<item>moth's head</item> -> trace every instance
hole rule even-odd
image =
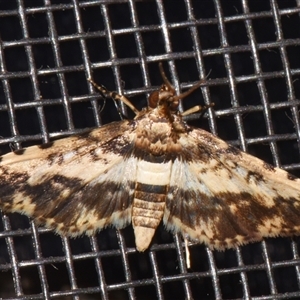
[[[188,90],[183,93],[179,94],[176,94],[176,92],[174,88],[169,81],[163,69],[162,63],[160,61],[159,66],[160,71],[164,84],[156,91],[152,92],[149,98],[149,107],[153,108],[162,107],[167,110],[173,112],[178,111],[179,101],[184,98],[191,94],[194,91],[201,86],[202,82],[203,81],[199,81],[196,85],[193,86]]]
[[[149,105],[151,108],[155,108],[159,106],[163,106],[173,111],[177,111],[179,103],[179,99],[176,94],[175,89],[170,85],[162,84],[164,85],[161,85],[160,89],[155,91],[150,94],[149,101]]]

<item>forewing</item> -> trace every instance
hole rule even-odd
[[[282,170],[271,166],[262,161],[231,146],[207,132],[199,129],[195,129],[180,139],[183,149],[173,165],[170,183],[170,187],[167,197],[164,223],[170,230],[182,233],[184,237],[188,237],[194,240],[203,242],[212,248],[221,249],[234,247],[248,242],[261,240],[263,237],[296,235],[300,233],[300,180]]]
[[[20,152],[10,153],[1,157],[0,166],[0,207],[7,212],[19,212],[31,217],[62,234],[78,235],[84,233],[90,234],[97,230],[111,224],[121,229],[131,221],[131,206],[133,198],[135,176],[136,160],[130,154],[133,148],[134,132],[132,123],[124,121],[110,124],[94,130],[87,134],[63,139],[56,141],[50,145],[29,147]]]

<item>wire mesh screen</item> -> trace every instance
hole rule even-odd
[[[162,61],[169,77],[178,92],[193,85],[201,78],[206,78],[206,84],[183,102],[182,110],[197,104],[215,104],[214,109],[200,119],[198,114],[189,120],[190,124],[203,128],[273,165],[279,166],[299,176],[300,125],[298,112],[300,87],[300,1],[272,0],[205,0],[157,1],[59,0],[0,0],[0,136],[1,154],[35,144],[47,143],[53,138],[63,137],[121,119],[113,101],[104,101],[86,80],[90,77],[111,90],[127,95],[139,110],[146,105],[147,95],[162,83],[157,64]],[[170,234],[162,226],[158,229],[150,249],[143,253],[136,252],[132,226],[119,231],[109,227],[91,238],[85,236],[75,239],[60,237],[50,230],[37,226],[26,217],[18,214],[3,214],[0,229],[0,299],[242,299],[300,299],[299,239],[281,238],[271,239],[222,252],[212,251],[203,245],[189,244],[191,268],[186,267],[184,244],[181,237]],[[121,112],[129,118],[134,115],[122,105]]]

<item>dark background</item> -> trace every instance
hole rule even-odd
[[[0,0],[0,149],[2,154],[18,148],[46,142],[120,119],[117,109],[111,100],[104,102],[86,81],[90,76],[97,82],[128,96],[139,109],[146,105],[147,96],[161,84],[158,62],[162,61],[169,77],[177,91],[190,87],[201,78],[207,78],[206,86],[200,89],[183,102],[183,110],[198,104],[215,103],[215,110],[201,119],[196,114],[189,123],[204,128],[246,151],[274,165],[281,167],[300,177],[299,150],[300,123],[298,114],[300,86],[300,8],[297,0],[224,0],[108,1]],[[299,239],[281,238],[267,240],[224,252],[211,251],[202,245],[190,245],[191,269],[186,269],[183,244],[181,239],[166,232],[162,225],[158,230],[151,248],[144,253],[138,253],[135,248],[132,226],[119,232],[113,229],[104,230],[92,238],[85,237],[74,239],[62,238],[43,228],[37,228],[28,218],[15,214],[3,215],[0,230],[0,299],[7,299],[247,299],[283,299],[300,298]],[[122,105],[122,112],[130,118],[134,115]]]

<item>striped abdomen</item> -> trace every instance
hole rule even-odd
[[[132,212],[132,222],[134,230],[137,250],[140,251],[144,251],[148,248],[157,227],[162,219],[164,212],[166,195],[170,180],[171,166],[171,162],[163,163],[152,163],[144,161],[139,161],[137,169],[137,177]]]

